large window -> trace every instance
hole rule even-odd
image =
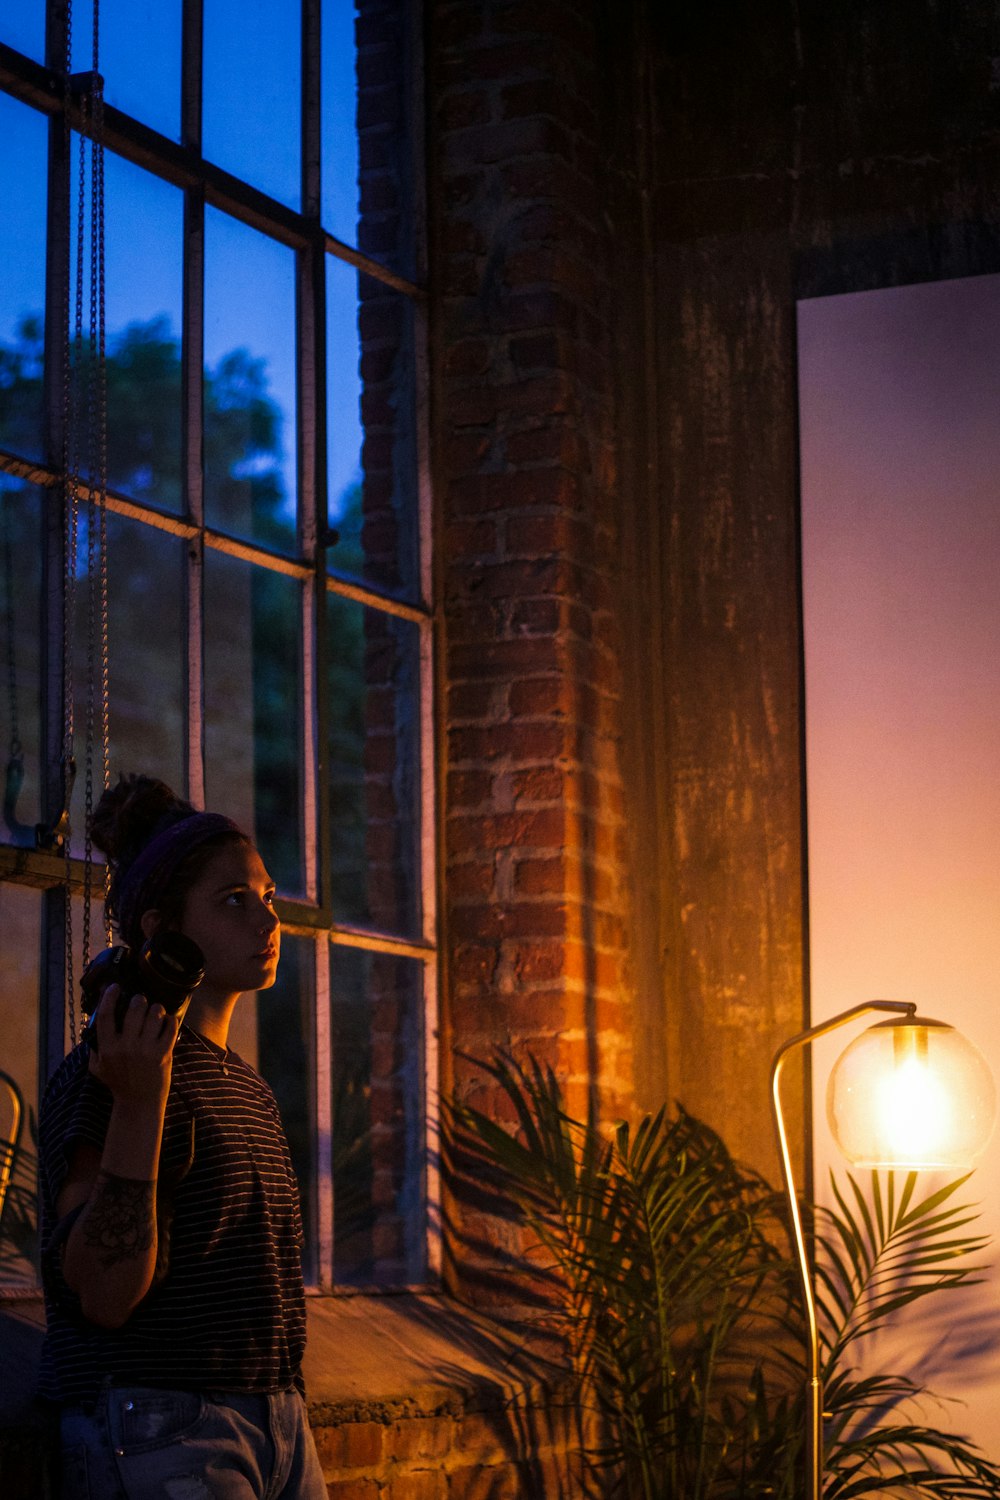
[[[223,0],[144,6],[141,27],[128,0],[102,0],[108,500],[106,509],[111,771],[148,771],[252,830],[277,882],[287,938],[277,987],[238,1007],[232,1041],[276,1089],[301,1179],[308,1235],[305,1272],[313,1287],[419,1285],[435,1272],[430,1140],[436,981],[431,843],[431,620],[423,437],[420,215],[413,156],[416,42],[409,4],[386,0]],[[85,492],[74,544],[67,539],[64,460],[66,309],[75,303],[74,219],[84,118],[66,72],[65,5],[37,0],[0,16],[0,561],[4,654],[0,758],[6,774],[0,842],[1,1138],[18,1095],[24,1110],[0,1226],[0,1284],[35,1284],[34,1130],[41,1087],[67,1046],[66,973],[77,981],[82,923],[84,807],[81,783],[71,802],[70,864],[45,841],[61,810],[63,693],[68,671],[77,692],[77,739],[86,735],[86,688],[94,657],[87,606],[100,514]],[[75,0],[72,72],[90,69],[91,8]]]

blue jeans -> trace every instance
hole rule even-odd
[[[62,1458],[61,1500],[328,1500],[302,1397],[294,1390],[268,1395],[205,1393],[138,1387],[106,1387],[93,1406],[64,1408],[60,1422]]]

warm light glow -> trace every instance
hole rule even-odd
[[[968,1169],[982,1152],[991,1136],[996,1112],[996,1095],[990,1069],[979,1051],[949,1025],[917,1017],[884,1022],[868,1029],[844,1051],[831,1073],[826,1094],[829,1124],[839,1147],[853,1165],[867,1168],[926,1169]]]

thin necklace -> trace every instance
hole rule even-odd
[[[215,1045],[211,1044],[195,1029],[185,1023],[184,1028],[214,1060],[219,1067],[223,1075],[228,1075],[229,1048],[227,1044],[223,1050],[223,1057],[219,1056]]]

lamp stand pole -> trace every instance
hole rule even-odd
[[[806,1500],[821,1500],[823,1459],[822,1442],[822,1390],[816,1305],[811,1271],[795,1184],[780,1094],[780,1081],[783,1064],[790,1053],[862,1015],[875,1011],[914,1015],[917,1008],[914,1003],[874,1000],[860,1004],[792,1037],[779,1048],[772,1065],[771,1078],[772,1111],[777,1133],[784,1185],[792,1224],[794,1245],[807,1323],[806,1450]]]

